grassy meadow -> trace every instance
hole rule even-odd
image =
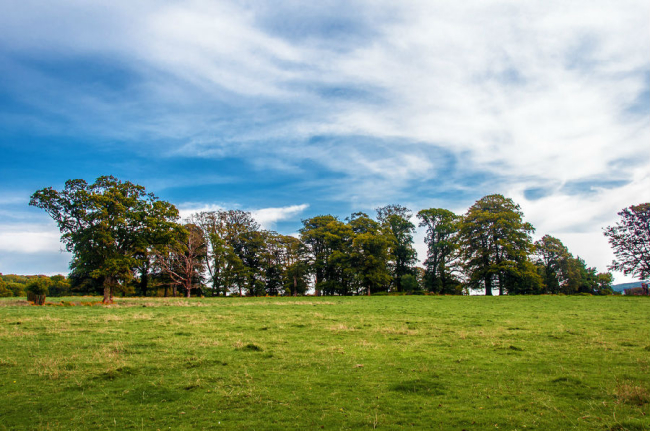
[[[125,298],[110,306],[26,306],[24,302],[9,298],[0,300],[0,429],[76,430],[93,429],[177,430],[182,429],[367,429],[650,430],[650,299],[638,297],[410,297],[235,298],[175,299]],[[100,298],[66,298],[71,301],[96,301]]]

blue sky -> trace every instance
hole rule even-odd
[[[402,204],[414,210],[439,206],[461,213],[485,194],[502,193],[520,204],[528,221],[537,228],[536,236],[555,235],[591,266],[604,270],[613,257],[601,228],[614,223],[621,208],[650,200],[650,4],[646,1],[471,1],[459,2],[327,1],[317,2],[114,1],[104,4],[65,0],[56,3],[26,0],[0,3],[0,273],[66,273],[69,255],[61,252],[56,226],[43,212],[27,206],[30,194],[48,185],[60,189],[68,178],[91,180],[108,174],[143,185],[187,214],[199,209],[236,208],[253,211],[264,226],[289,234],[298,231],[301,219],[328,212],[342,217],[392,203]],[[420,232],[416,239],[421,259],[425,249]]]

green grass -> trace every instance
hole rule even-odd
[[[541,429],[650,430],[650,301],[646,298],[602,297],[417,297],[152,299],[122,299],[113,306],[24,306],[11,298],[0,301],[0,429],[142,429],[149,430],[208,429],[403,429]]]

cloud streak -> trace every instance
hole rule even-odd
[[[650,35],[646,29],[650,4],[641,0],[552,2],[478,1],[465,2],[326,1],[311,6],[283,0],[270,7],[232,1],[172,3],[115,1],[103,8],[77,1],[58,2],[56,6],[28,1],[0,7],[0,69],[6,82],[0,89],[12,102],[3,109],[0,124],[14,136],[28,133],[48,137],[87,137],[89,148],[117,148],[135,158],[171,162],[204,160],[224,168],[238,160],[246,169],[225,174],[206,168],[185,179],[172,167],[163,176],[142,178],[167,190],[180,182],[197,184],[276,180],[268,189],[285,190],[314,211],[343,213],[403,201],[415,210],[435,206],[465,209],[484,194],[501,192],[515,199],[540,232],[570,237],[575,254],[588,255],[602,270],[612,254],[602,243],[600,228],[613,222],[618,209],[647,199],[650,158]],[[254,204],[258,196],[251,192],[242,196],[242,207],[277,207],[258,214],[270,226],[304,212],[287,199],[280,204]],[[196,200],[213,205],[216,199],[197,193]]]

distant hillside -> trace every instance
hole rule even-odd
[[[612,285],[612,289],[615,291],[622,292],[624,289],[637,287],[641,287],[641,283],[649,283],[649,281],[638,281],[634,282],[617,284]]]

